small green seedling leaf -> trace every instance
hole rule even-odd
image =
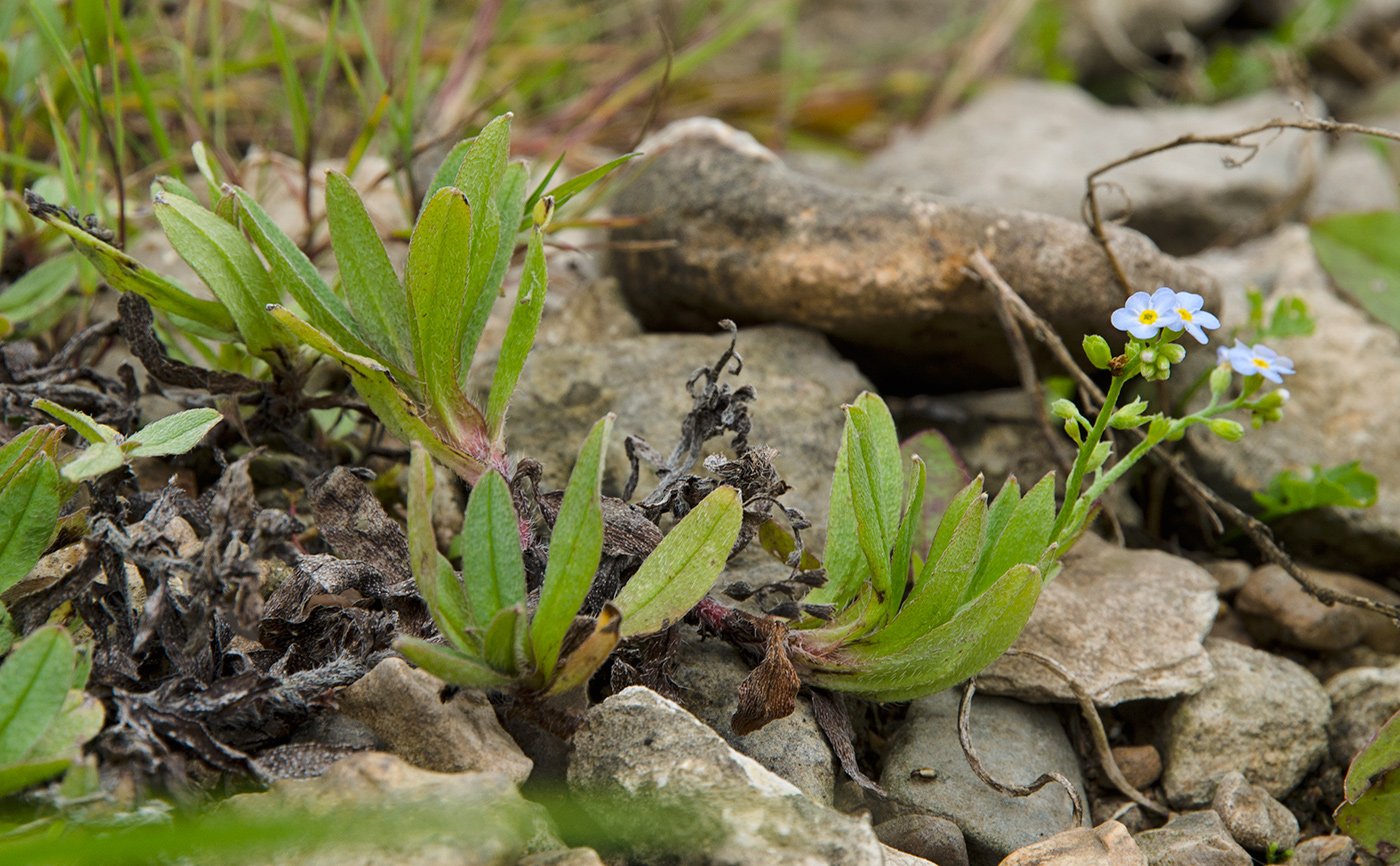
[[[116,443],[122,439],[119,431],[107,425],[101,424],[91,417],[77,410],[69,409],[44,398],[39,398],[32,401],[31,406],[59,420],[71,428],[91,444],[103,442]]]
[[[462,548],[462,580],[479,623],[492,623],[500,610],[516,607],[524,609],[526,594],[517,516],[507,483],[499,473],[491,471],[483,475],[471,492],[464,518],[462,534],[468,541]]]
[[[470,236],[474,216],[462,192],[454,187],[446,187],[435,194],[422,212],[411,236],[406,271],[406,282],[409,306],[412,312],[413,348],[418,377],[423,384],[426,399],[460,439],[466,430],[460,426],[462,419],[471,417],[466,409],[467,401],[458,381],[458,323],[452,312],[472,302],[467,296],[470,260],[467,240]]]
[[[36,453],[16,469],[0,490],[0,593],[25,577],[38,561],[49,544],[56,526],[61,505],[60,480],[55,464],[46,454]]]
[[[888,609],[889,617],[893,618],[898,611],[909,587],[917,526],[922,522],[922,506],[926,483],[926,470],[922,459],[915,455],[909,485],[910,497],[904,516],[896,534],[894,550],[891,560],[891,594]]]
[[[579,454],[565,491],[559,513],[551,534],[548,563],[538,605],[531,624],[530,639],[539,674],[547,681],[553,675],[563,639],[588,592],[600,561],[603,533],[600,493],[605,448],[615,416],[609,414],[594,425]]]
[[[327,216],[333,248],[340,267],[342,284],[348,305],[367,343],[388,363],[402,370],[414,371],[412,324],[405,292],[363,203],[350,180],[342,174],[332,171],[326,175],[326,198]]]
[[[473,630],[477,622],[457,575],[447,560],[437,550],[430,506],[434,479],[432,466],[426,449],[417,441],[411,447],[407,504],[408,516],[408,537],[412,570],[417,587],[443,636],[457,649],[475,654],[481,651],[480,635]]]
[[[1359,460],[1324,469],[1319,465],[1314,465],[1310,479],[1288,470],[1282,471],[1272,479],[1264,491],[1254,493],[1254,499],[1264,510],[1259,519],[1266,521],[1274,520],[1291,513],[1326,506],[1362,508],[1373,506],[1378,499],[1378,482],[1375,476],[1361,469]]]
[[[737,539],[743,516],[741,496],[737,489],[723,485],[712,492],[667,534],[617,596],[615,602],[623,617],[621,634],[625,638],[656,632],[684,616],[714,585]]]
[[[602,165],[581,174],[561,184],[549,192],[555,198],[556,208],[563,205],[624,163],[640,155],[639,153],[630,153],[614,159]],[[527,204],[531,209],[539,197],[538,193]],[[528,223],[522,222],[521,231],[528,227]],[[558,158],[562,161],[563,155]]]
[[[62,470],[63,477],[75,483],[91,478],[102,476],[123,466],[126,458],[120,446],[111,442],[98,442],[89,446],[82,452],[65,464]]]
[[[213,408],[197,408],[178,413],[158,420],[136,432],[123,444],[122,449],[128,457],[150,457],[183,454],[198,445],[205,435],[223,419],[220,413]]]
[[[59,626],[49,625],[40,628],[13,649],[0,667],[0,766],[23,760],[48,728],[62,707],[72,681],[76,652],[68,633]]]
[[[542,315],[547,287],[547,273],[540,231],[534,231],[531,236],[519,287],[494,375],[488,403],[487,418],[488,434],[493,441],[502,441],[504,434],[504,422],[509,403],[534,341]]]
[[[394,648],[414,664],[447,683],[467,688],[492,688],[507,685],[512,681],[509,676],[493,669],[480,660],[455,649],[409,637],[401,636],[394,641]]]

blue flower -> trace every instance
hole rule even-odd
[[[1204,301],[1202,295],[1186,292],[1176,292],[1174,308],[1180,321],[1179,327],[1189,333],[1201,344],[1205,344],[1209,341],[1202,328],[1215,329],[1220,327],[1220,322],[1216,316],[1202,309]]]
[[[1124,307],[1113,312],[1111,320],[1114,327],[1142,340],[1154,338],[1162,328],[1176,328],[1182,323],[1177,310],[1177,292],[1164,286],[1150,296],[1144,292],[1137,292],[1127,300]]]
[[[1292,359],[1279,355],[1273,350],[1262,344],[1257,344],[1252,347],[1247,346],[1237,338],[1235,346],[1228,351],[1228,358],[1234,370],[1244,376],[1260,375],[1276,384],[1281,384],[1283,375],[1295,374]]]

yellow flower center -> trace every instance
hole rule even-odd
[[[1140,323],[1147,325],[1153,324],[1159,316],[1154,309],[1146,309],[1139,315]]]
[[[1188,309],[1180,308],[1177,312],[1182,320],[1185,322],[1189,322],[1193,321],[1192,314]]]
[[[1265,359],[1259,358],[1255,358],[1253,361],[1254,365],[1262,369],[1266,369],[1266,370],[1270,368],[1270,363]]]

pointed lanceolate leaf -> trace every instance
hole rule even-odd
[[[261,356],[279,343],[271,321],[266,315],[265,306],[279,300],[267,273],[257,255],[239,231],[209,211],[182,197],[157,193],[153,203],[155,214],[175,250],[200,276],[231,314],[250,353]]]
[[[456,185],[465,195],[474,212],[470,236],[470,275],[465,302],[460,308],[457,329],[459,343],[457,356],[460,381],[463,385],[500,284],[489,284],[503,229],[496,195],[505,174],[509,151],[511,114],[505,114],[488,123],[476,138],[467,154],[457,175]]]
[[[411,400],[399,389],[386,369],[377,361],[345,351],[321,332],[278,305],[269,305],[269,313],[307,345],[340,361],[360,394],[379,419],[394,436],[402,441],[420,441],[434,458],[447,466],[470,484],[474,484],[486,468],[482,461],[444,442],[441,436],[423,421]]]
[[[391,364],[403,370],[414,371],[412,330],[406,296],[377,232],[354,186],[344,175],[331,171],[326,175],[326,203],[328,224],[347,302],[366,343]]]
[[[420,212],[437,192],[445,187],[455,185],[456,179],[465,158],[473,143],[473,139],[464,139],[455,144],[435,173],[427,187],[419,207]]]
[[[983,476],[979,475],[965,487],[949,502],[940,519],[931,544],[925,555],[925,565],[920,577],[916,578],[916,587],[922,580],[924,575],[942,556],[968,507],[972,502],[983,494]]]
[[[981,573],[1002,533],[1020,501],[1020,491],[1019,484],[1015,476],[1009,476],[989,508],[988,523],[985,546],[978,563],[977,574]]]
[[[63,422],[90,443],[106,442],[115,443],[122,437],[116,429],[98,422],[90,416],[80,411],[67,408],[44,398],[39,398],[32,401],[31,406]]]
[[[595,621],[592,633],[560,663],[552,679],[546,687],[546,694],[560,694],[585,684],[608,657],[620,640],[619,628],[624,619],[615,605],[608,602]]]
[[[525,606],[526,591],[517,516],[507,483],[499,473],[491,471],[483,475],[471,492],[463,522],[462,577],[473,610],[480,623],[491,623],[502,609]]]
[[[907,468],[915,455],[925,462],[927,479],[925,488],[922,517],[916,529],[914,550],[924,556],[932,545],[940,520],[952,501],[968,484],[970,480],[966,467],[946,438],[936,430],[926,430],[906,440],[899,446]]]
[[[469,247],[473,213],[461,191],[447,186],[433,196],[421,214],[411,236],[406,272],[407,293],[412,314],[413,344],[418,379],[422,382],[427,400],[447,423],[458,426],[468,420],[467,401],[459,384],[458,365],[458,323],[454,313],[473,301],[468,295]],[[466,431],[464,426],[453,431],[460,439]]]
[[[849,476],[849,464],[853,434],[848,422],[844,427],[835,465],[829,502],[827,539],[822,558],[827,571],[827,584],[808,594],[806,601],[813,604],[835,604],[839,610],[844,609],[857,594],[868,571],[858,537]]]
[[[893,543],[894,528],[885,521],[885,510],[879,497],[885,490],[882,466],[876,453],[875,435],[868,416],[860,407],[851,406],[846,408],[850,437],[849,467],[850,487],[856,521],[857,537],[871,575],[872,585],[880,602],[888,611],[891,581],[889,557]]]
[[[940,558],[926,563],[925,570],[909,599],[894,620],[866,641],[870,651],[885,654],[900,651],[930,630],[949,620],[962,603],[967,586],[971,581],[984,543],[987,521],[985,497],[979,496],[970,503]]]
[[[486,629],[483,645],[483,656],[487,664],[494,669],[514,676],[519,668],[516,657],[517,633],[524,630],[526,622],[523,605],[499,609]]]
[[[480,650],[479,633],[473,641],[471,636],[477,623],[459,580],[448,561],[438,552],[431,514],[433,468],[425,448],[417,441],[412,444],[407,502],[408,520],[408,536],[412,572],[418,589],[443,636],[457,649],[474,653]]]
[[[63,477],[73,482],[101,476],[120,468],[125,463],[125,455],[117,444],[110,442],[99,442],[89,446],[63,466],[61,473]]]
[[[504,421],[510,400],[537,333],[543,309],[547,285],[547,274],[540,233],[534,230],[530,241],[518,291],[502,346],[489,397],[487,416],[488,432],[493,442],[503,441]]]
[[[512,682],[510,677],[489,667],[479,658],[468,655],[459,650],[427,642],[416,638],[401,636],[394,641],[394,648],[414,664],[447,683],[467,688],[490,688],[503,686]]]
[[[737,489],[722,485],[712,492],[667,534],[617,596],[615,602],[623,616],[622,636],[627,638],[655,632],[683,617],[711,588],[721,572],[739,533],[743,515],[741,496]]]
[[[924,518],[922,509],[926,479],[925,464],[917,455],[913,460],[909,489],[909,501],[895,540],[894,552],[891,559],[891,595],[888,610],[889,617],[893,618],[898,611],[911,581],[911,564],[917,528]]]
[[[155,308],[182,319],[192,333],[213,339],[239,340],[237,324],[223,303],[195,297],[186,290],[151,270],[126,253],[108,244],[57,216],[47,215],[43,219],[51,226],[66,234],[80,253],[84,255],[106,282],[120,291],[130,292],[146,299]]]
[[[567,181],[550,191],[551,195],[555,198],[556,208],[564,204],[602,178],[619,166],[631,159],[640,155],[639,153],[630,153],[614,159],[602,165],[581,174]],[[527,205],[532,208],[539,196],[535,196]],[[528,225],[522,224],[522,231]]]
[[[158,420],[136,432],[123,444],[122,449],[128,457],[150,457],[183,454],[198,445],[207,433],[223,419],[220,413],[213,408],[197,408],[178,413]]]
[[[235,197],[241,216],[240,222],[268,263],[272,280],[277,289],[290,295],[305,312],[313,325],[326,333],[340,345],[357,354],[365,354],[370,350],[364,345],[349,307],[327,284],[311,261],[271,218],[251,195],[239,186],[226,185],[225,189]]]
[[[1052,471],[1046,475],[1021,499],[968,590],[968,598],[974,596],[1012,566],[1024,563],[1034,564],[1039,561],[1049,540],[1049,535],[1055,516],[1055,476]]]
[[[49,544],[56,526],[61,504],[59,475],[54,463],[46,454],[38,453],[17,469],[0,489],[0,593],[22,580],[36,564]]]
[[[545,577],[538,605],[531,624],[530,639],[539,674],[547,681],[553,673],[564,637],[589,590],[600,560],[603,534],[600,494],[605,449],[614,418],[611,413],[594,425],[580,452],[569,480],[551,536]]]
[[[881,510],[882,525],[887,527],[888,537],[892,546],[894,532],[899,522],[904,490],[904,477],[903,462],[895,425],[887,406],[878,395],[865,391],[857,397],[854,406],[863,411],[869,426],[868,440],[875,446],[871,454],[874,462],[879,468],[880,487],[875,491],[876,500]]]
[[[0,766],[22,760],[39,740],[62,707],[72,681],[76,653],[68,633],[58,625],[39,628],[12,650],[0,667]]]

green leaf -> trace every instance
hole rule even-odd
[[[531,624],[530,639],[538,671],[546,681],[552,676],[564,637],[589,590],[600,560],[603,534],[600,494],[605,448],[615,416],[609,414],[595,424],[580,451],[566,488],[550,540],[549,556],[538,605]]]
[[[946,438],[936,430],[925,430],[905,440],[900,447],[906,476],[915,456],[922,459],[926,468],[926,481],[921,518],[916,525],[914,550],[926,554],[933,543],[941,516],[949,507],[954,498],[967,487],[970,480],[965,466]]]
[[[493,378],[488,404],[487,417],[488,436],[495,442],[504,441],[504,422],[509,404],[525,362],[533,345],[542,315],[547,286],[547,273],[540,232],[534,231],[531,238],[517,294]]]
[[[900,464],[897,440],[893,445],[893,467],[882,452],[888,443],[880,441],[875,422],[862,407],[854,405],[846,408],[848,423],[852,430],[849,469],[852,499],[856,518],[858,539],[870,570],[874,590],[888,611],[892,606],[890,555],[897,531],[898,511],[902,484],[898,472]],[[887,475],[892,467],[896,473],[892,484]],[[889,506],[889,497],[893,498],[893,510]]]
[[[101,424],[86,414],[76,410],[69,409],[44,398],[37,398],[30,405],[56,418],[71,428],[90,443],[117,443],[122,439],[119,431],[107,425]]]
[[[419,207],[420,211],[425,208],[428,202],[437,192],[445,187],[455,185],[457,175],[461,169],[464,160],[473,143],[474,139],[464,139],[455,144],[435,173],[427,187]]]
[[[1370,852],[1388,863],[1400,862],[1400,712],[1390,718],[1365,748],[1353,759],[1344,783],[1345,802],[1338,808],[1334,816],[1338,827]]]
[[[519,231],[523,231],[531,227],[533,220],[529,217],[538,201],[542,198],[549,183],[553,178],[565,157],[565,153],[561,153],[556,159],[539,183],[524,202],[522,213],[527,215],[525,219],[519,222]]]
[[[42,627],[13,649],[0,668],[0,766],[22,760],[39,740],[63,706],[72,678],[76,654],[70,637],[62,627],[50,625]]]
[[[404,371],[415,371],[411,318],[404,289],[392,267],[385,249],[362,201],[349,179],[337,172],[331,171],[326,174],[326,203],[328,224],[347,302],[367,344],[389,363]]]
[[[39,560],[52,538],[61,507],[60,482],[55,464],[47,455],[39,453],[18,468],[0,490],[0,593],[24,578]]]
[[[480,637],[473,640],[473,628],[477,622],[459,579],[448,561],[437,550],[431,507],[434,478],[433,469],[427,452],[420,442],[414,441],[411,447],[407,504],[410,562],[416,585],[443,636],[456,648],[465,652],[480,653]]]
[[[506,113],[495,118],[484,127],[472,142],[464,157],[456,176],[454,185],[463,191],[476,209],[481,202],[494,198],[496,188],[500,184],[505,171],[509,153],[512,113]]]
[[[76,281],[78,276],[79,260],[77,254],[70,252],[53,258],[31,269],[0,293],[0,314],[13,322],[20,322],[31,318],[58,301]]]
[[[1049,542],[1049,534],[1055,518],[1055,474],[1050,471],[1018,503],[991,551],[981,566],[977,576],[967,590],[967,598],[974,597],[1015,564],[1036,564]]]
[[[279,300],[266,271],[254,250],[240,232],[227,222],[187,199],[157,193],[153,200],[154,213],[175,250],[200,276],[231,314],[250,354],[263,355],[279,344],[271,323],[265,313],[265,306]]]
[[[850,424],[845,423],[834,469],[829,501],[827,538],[822,558],[827,570],[827,583],[808,594],[806,601],[813,604],[833,603],[841,611],[856,597],[869,572],[859,541],[850,483],[849,463],[854,435]]]
[[[773,519],[769,519],[759,526],[758,537],[761,547],[787,566],[789,557],[796,549],[796,541],[793,535]],[[799,564],[799,570],[807,571],[822,568],[821,562],[804,547]]]
[[[517,634],[526,628],[526,623],[523,606],[500,608],[495,614],[485,632],[483,655],[487,664],[494,669],[514,676],[519,668],[516,657]]]
[[[1395,329],[1400,330],[1400,212],[1382,212],[1339,214],[1312,222],[1311,237],[1318,259],[1337,285],[1374,317]]]
[[[510,677],[488,667],[481,659],[472,657],[458,650],[410,637],[400,636],[394,642],[394,648],[414,664],[447,683],[468,688],[492,688],[507,685],[512,681]]]
[[[210,430],[222,420],[221,414],[213,408],[197,408],[178,413],[158,420],[136,432],[122,447],[128,457],[148,457],[183,454],[196,446]]]
[[[77,688],[72,688],[68,692],[61,708],[44,732],[24,756],[25,761],[50,760],[62,757],[73,759],[80,756],[82,746],[98,734],[103,727],[105,712],[100,701]]]
[[[492,623],[498,612],[507,608],[525,606],[526,592],[518,519],[507,482],[498,472],[490,471],[483,475],[471,492],[463,522],[462,579],[479,623]]]
[[[1354,801],[1373,785],[1379,777],[1395,769],[1400,769],[1400,720],[1400,714],[1394,714],[1381,728],[1366,746],[1354,757],[1344,780],[1344,795],[1348,801]]]
[[[743,514],[741,494],[734,487],[722,486],[712,492],[668,533],[615,598],[615,604],[622,614],[621,636],[626,638],[653,633],[680,619],[710,590],[721,572],[738,536]]]
[[[0,489],[6,487],[18,472],[32,460],[42,454],[53,457],[64,432],[62,427],[48,424],[32,426],[19,433],[0,448]]]
[[[272,280],[278,291],[290,295],[305,312],[314,326],[325,332],[340,345],[357,354],[367,354],[370,350],[364,343],[349,307],[326,283],[310,260],[270,217],[252,196],[240,187],[228,184],[225,188],[235,197],[239,210],[240,222],[269,265]]]
[[[69,767],[72,762],[68,757],[56,760],[38,760],[31,762],[19,762],[0,766],[0,797],[8,796],[61,773]]]
[[[629,153],[581,174],[561,184],[549,192],[555,199],[556,208],[561,206],[605,176],[619,166],[633,158],[642,155],[638,153]],[[532,208],[540,196],[534,196],[527,206]],[[521,231],[528,227],[528,223],[521,222]]]
[[[925,558],[925,571],[929,569],[931,563],[936,563],[943,554],[950,542],[969,505],[976,499],[983,496],[983,476],[979,474],[972,482],[967,485],[949,502],[942,515]],[[922,572],[920,577],[916,579],[916,588],[923,577]]]
[[[189,322],[192,332],[211,339],[232,340],[240,338],[235,320],[223,303],[195,297],[181,287],[147,268],[132,257],[57,216],[48,215],[43,218],[50,225],[68,236],[73,245],[94,267],[102,278],[114,288],[143,297],[154,307]]]
[[[216,160],[210,160],[206,146],[203,141],[195,141],[191,146],[191,152],[197,168],[207,184],[209,195],[213,196],[216,190],[220,189],[222,182],[222,177]]]
[[[894,617],[903,601],[910,584],[912,559],[916,528],[922,521],[922,505],[926,479],[925,464],[916,456],[913,461],[910,484],[910,501],[906,507],[905,514],[896,535],[894,550],[891,560],[891,590],[888,614],[890,618]]]
[[[468,286],[470,261],[467,240],[471,234],[473,215],[462,192],[454,187],[446,187],[434,195],[422,212],[411,236],[406,272],[408,300],[412,315],[414,355],[418,377],[423,384],[426,399],[446,422],[455,426],[454,433],[461,439],[476,412],[470,408],[459,384],[458,367],[458,321],[452,313],[475,304]]]
[[[810,684],[879,701],[906,701],[941,691],[979,672],[1011,646],[1029,619],[1042,585],[1041,573],[1034,566],[1024,565],[1009,570],[990,589],[961,609],[953,619],[927,632],[902,651],[887,654],[876,648],[851,647],[851,664],[835,665],[811,659],[814,669],[805,679]]]
[[[989,508],[986,541],[976,572],[981,574],[1014,511],[1020,500],[1020,490],[1018,481],[1013,475],[1008,477]]]
[[[980,495],[969,503],[957,525],[946,548],[938,559],[927,562],[907,602],[890,623],[870,638],[867,643],[871,652],[890,654],[903,649],[930,630],[947,622],[962,604],[968,586],[973,578],[977,561],[984,546],[988,519],[985,497]]]
[[[498,283],[490,284],[500,244],[502,225],[497,193],[505,174],[509,148],[511,114],[505,114],[488,123],[474,141],[464,160],[455,184],[464,192],[474,212],[470,238],[470,275],[466,301],[460,309],[458,359],[460,382],[464,387],[471,363],[497,293]],[[498,277],[505,276],[502,268]]]
[[[121,467],[125,462],[125,456],[119,445],[109,442],[99,442],[89,446],[82,452],[65,464],[62,470],[62,476],[75,483],[90,478],[98,477]]]
[[[1353,507],[1372,507],[1378,498],[1378,482],[1375,476],[1361,470],[1359,460],[1325,469],[1318,465],[1313,466],[1311,477],[1306,479],[1289,470],[1282,471],[1272,479],[1264,491],[1254,493],[1254,500],[1265,509],[1260,520],[1268,521],[1296,512],[1324,506]]]
[[[357,390],[379,419],[397,439],[409,442],[416,440],[422,443],[434,458],[450,468],[470,484],[475,482],[486,469],[483,462],[446,442],[420,418],[412,400],[400,390],[383,366],[373,359],[347,352],[322,333],[278,305],[270,305],[268,313],[309,346],[340,361],[349,374]]]

